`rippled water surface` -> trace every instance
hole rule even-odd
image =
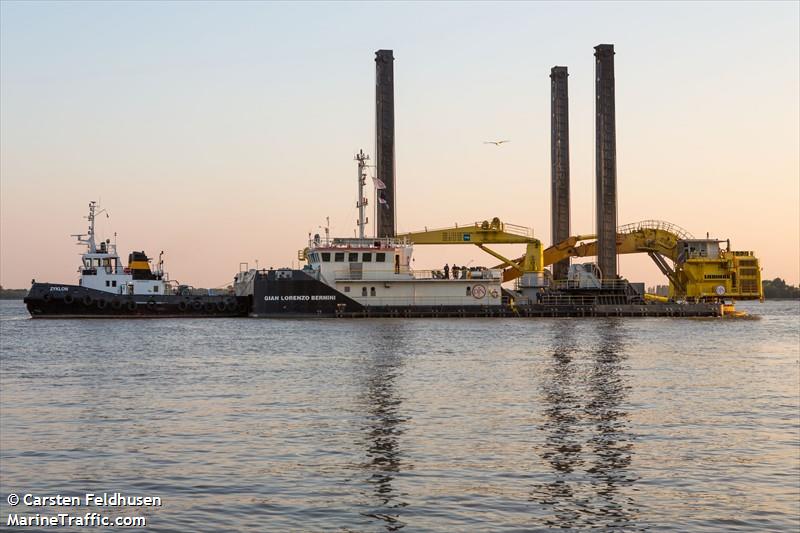
[[[524,531],[597,527],[617,531],[798,531],[800,522],[800,306],[797,301],[744,305],[761,319],[494,319],[260,320],[256,319],[174,320],[29,320],[21,302],[0,302],[1,371],[0,390],[0,472],[3,525],[10,510],[7,493],[82,495],[87,491],[161,496],[164,505],[146,510],[149,531],[386,531]]]

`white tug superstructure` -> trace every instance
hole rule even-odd
[[[82,255],[82,262],[79,268],[79,286],[86,288],[119,295],[162,295],[174,292],[162,269],[162,262],[156,270],[151,269],[147,256],[142,252],[131,252],[128,267],[123,266],[117,253],[116,243],[111,243],[109,239],[96,244],[95,218],[106,210],[97,211],[98,207],[97,202],[90,201],[87,219],[89,223],[86,234],[73,234],[77,239],[79,245],[84,245],[88,248]]]
[[[412,269],[413,243],[403,239],[365,237],[365,227],[368,222],[365,216],[365,208],[368,202],[363,193],[367,177],[365,171],[367,157],[362,151],[354,157],[358,163],[358,238],[330,238],[327,226],[324,237],[317,234],[309,238],[308,247],[299,252],[299,257],[308,262],[303,271],[365,307],[454,306],[496,306],[501,304],[502,294],[501,288],[502,270],[485,268],[428,270],[418,271]],[[382,185],[376,178],[376,188],[380,189]]]

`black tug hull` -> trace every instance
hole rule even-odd
[[[32,318],[164,318],[235,317],[246,316],[249,308],[249,298],[229,295],[221,296],[137,295],[118,295],[74,285],[42,283],[34,283],[24,301]]]
[[[524,305],[507,304],[488,306],[377,306],[363,305],[315,278],[303,270],[287,270],[259,272],[253,282],[253,297],[249,316],[259,318],[370,318],[395,317],[420,318],[475,317],[644,317],[722,317],[722,309],[719,304],[709,303],[682,304],[674,303],[569,303],[563,304],[539,303]]]

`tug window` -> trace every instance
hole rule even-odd
[[[350,291],[350,286],[345,286],[344,288],[344,292],[347,293],[351,292]]]
[[[466,288],[466,295],[469,296],[471,295],[471,289],[468,285]]]
[[[159,292],[159,287],[158,285],[154,285],[153,288],[153,292]]]
[[[111,282],[111,286],[114,287],[118,286],[117,285],[117,281],[115,280]]]
[[[336,252],[334,256],[334,261],[337,262],[343,262],[344,260],[344,253],[342,252]]]
[[[330,253],[328,252],[324,252],[320,255],[322,256],[322,261],[325,262],[330,262]]]
[[[386,260],[386,254],[384,253],[376,253],[376,262],[385,262]]]
[[[348,256],[348,261],[351,262],[358,262],[358,254],[356,253],[349,253]]]
[[[365,262],[371,262],[372,260],[372,254],[370,253],[363,253],[362,256],[362,261]]]
[[[366,287],[362,287],[362,296],[367,296],[367,289]]]
[[[110,281],[108,280],[106,280],[105,283],[108,288],[110,285]]]
[[[370,290],[370,296],[376,296],[376,291],[375,287],[371,287]]]

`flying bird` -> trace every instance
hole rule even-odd
[[[500,141],[484,141],[484,144],[493,144],[497,146],[500,146],[501,144],[511,142],[510,140],[502,140]]]

